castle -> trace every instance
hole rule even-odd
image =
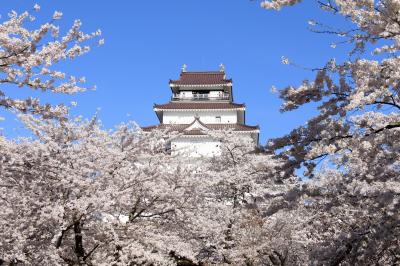
[[[171,100],[165,104],[154,104],[154,110],[159,120],[160,124],[154,126],[142,127],[143,131],[149,131],[157,129],[180,132],[177,136],[171,140],[168,148],[172,155],[185,153],[191,157],[199,157],[204,156],[209,157],[220,155],[220,141],[209,135],[214,131],[228,131],[238,135],[242,138],[251,138],[255,146],[258,145],[259,131],[259,126],[250,126],[245,124],[245,104],[235,103],[233,99],[232,80],[226,78],[224,66],[220,64],[220,71],[188,72],[184,64],[179,79],[168,81],[172,94]]]

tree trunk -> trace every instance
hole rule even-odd
[[[75,253],[77,257],[79,266],[80,265],[84,265],[85,263],[85,253],[83,245],[83,239],[81,231],[81,227],[82,225],[80,221],[80,220],[74,222],[74,226],[75,242]]]

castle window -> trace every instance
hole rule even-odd
[[[221,116],[216,116],[215,119],[216,123],[221,123]]]

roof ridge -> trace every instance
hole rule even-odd
[[[226,75],[225,71],[182,71],[180,74],[178,79],[169,79],[169,83],[177,86],[182,85],[180,86],[191,85],[228,85],[232,83],[232,79],[228,79]]]
[[[164,104],[160,104],[154,103],[154,105],[159,105],[172,104],[170,103],[177,104],[190,104],[188,103],[197,104],[224,104],[241,105],[245,105],[245,103],[230,102],[224,101],[171,101]]]
[[[170,129],[175,130],[180,132],[185,131],[197,121],[203,126],[209,130],[214,130],[233,129],[239,131],[243,130],[244,129],[254,130],[258,130],[260,129],[259,125],[254,126],[236,123],[204,123],[197,119],[195,119],[192,123],[188,124],[161,124],[153,126],[141,127],[143,131],[150,131],[154,129]],[[200,129],[191,129],[194,130],[202,130]]]
[[[169,103],[161,104],[154,104],[153,108],[178,109],[199,109],[197,108],[204,109],[229,109],[244,108],[247,106],[243,103],[223,102],[167,102]]]
[[[225,74],[225,72],[223,71],[187,71],[185,72],[181,72],[181,76],[183,74]]]

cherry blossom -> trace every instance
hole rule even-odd
[[[53,19],[49,22],[43,24],[35,29],[30,24],[30,20],[35,18],[29,12],[25,12],[18,14],[13,11],[9,13],[9,18],[0,24],[0,84],[7,87],[0,89],[0,106],[5,108],[19,111],[25,113],[39,114],[46,118],[59,117],[64,117],[68,111],[67,107],[61,104],[57,106],[52,106],[48,104],[41,104],[37,98],[29,97],[25,99],[10,98],[5,92],[16,87],[48,92],[72,94],[86,90],[83,84],[86,80],[66,75],[63,71],[55,70],[55,64],[63,60],[69,59],[73,59],[90,51],[91,42],[102,34],[98,31],[88,34],[81,31],[81,22],[78,20],[74,21],[73,25],[64,36],[60,36],[60,29],[53,21],[61,19],[62,13],[58,11],[54,12]],[[40,11],[40,6],[35,3],[34,10]],[[49,35],[51,35],[51,41],[47,41]],[[97,44],[103,44],[102,40]]]
[[[398,211],[399,206],[400,170],[400,148],[399,144],[400,134],[399,57],[399,28],[398,15],[400,8],[399,2],[395,0],[377,1],[337,1],[316,1],[322,9],[335,15],[342,15],[354,25],[354,29],[348,30],[326,31],[322,23],[314,22],[312,30],[321,33],[333,34],[345,39],[347,44],[351,45],[348,60],[341,62],[332,59],[322,67],[316,68],[316,75],[314,81],[305,80],[300,86],[288,86],[280,91],[283,112],[292,111],[310,102],[318,103],[318,115],[308,120],[306,124],[295,129],[285,136],[271,140],[267,148],[284,161],[282,169],[290,177],[296,169],[305,168],[305,175],[311,177],[311,181],[306,182],[293,198],[303,210],[306,201],[306,211],[314,217],[304,229],[310,252],[308,256],[309,263],[319,265],[389,265],[398,264],[400,231],[398,226],[400,219]],[[297,3],[301,1],[263,1],[263,8],[277,9]],[[371,47],[374,51],[372,57],[365,47]]]

